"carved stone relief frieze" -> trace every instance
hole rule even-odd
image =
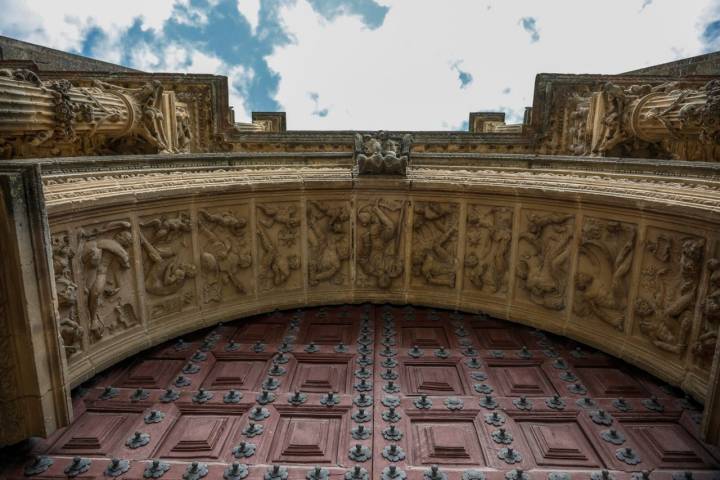
[[[264,291],[276,289],[288,289],[301,288],[302,280],[300,273],[301,263],[301,230],[301,219],[300,204],[296,202],[275,202],[273,203],[258,203],[256,209],[258,262],[259,266],[258,279],[259,288]]]
[[[573,306],[573,312],[578,319],[594,319],[607,323],[619,331],[623,331],[626,319],[629,290],[629,275],[633,262],[637,231],[636,225],[618,221],[587,217],[583,220],[576,271],[574,281],[575,292]]]
[[[250,211],[248,205],[235,207],[207,209],[198,209],[197,224],[200,246],[201,278],[203,301],[205,303],[226,301],[230,298],[247,295],[252,292],[254,283],[251,266],[253,261],[248,220]]]
[[[459,262],[457,258],[458,242],[459,204],[453,203],[420,201],[414,204],[413,213],[413,219],[411,257],[413,284],[431,286],[440,286],[454,288],[456,283]]]
[[[132,264],[132,251],[133,236],[131,223],[127,220],[115,220],[84,226],[78,229],[78,253],[80,257],[81,273],[88,338],[93,343],[139,324],[137,313],[137,302]]]
[[[508,273],[510,269],[510,253],[512,238],[513,219],[514,215],[512,209],[508,207],[494,207],[472,204],[468,204],[466,220],[466,235],[464,263],[465,267],[466,289],[477,290],[487,294],[503,294],[507,292],[508,286]]]
[[[358,201],[357,214],[356,238],[357,250],[356,258],[357,264],[357,284],[361,287],[372,287],[384,290],[401,287],[404,270],[404,251],[405,225],[409,208],[407,200],[402,199],[377,198],[363,200]]]
[[[518,247],[518,263],[516,269],[519,287],[517,295],[547,309],[561,311],[566,307],[570,257],[572,252],[575,218],[573,214],[531,210],[526,210],[522,213]]]
[[[682,354],[687,349],[694,316],[699,280],[703,263],[705,240],[692,235],[649,227],[644,247],[642,265],[637,297],[634,305],[635,323],[640,334],[646,338],[657,348],[669,353]]]
[[[142,257],[144,286],[148,298],[147,302],[150,318],[155,318],[174,313],[178,313],[196,304],[195,284],[194,280],[198,269],[192,260],[193,256],[191,234],[193,225],[188,211],[178,212],[160,212],[140,218],[140,245],[143,253]]]
[[[708,373],[712,362],[717,343],[718,334],[720,331],[720,258],[717,254],[706,262],[707,276],[707,286],[703,297],[701,301],[701,310],[700,329],[699,334],[692,347],[692,353],[696,364],[708,368]]]
[[[307,205],[308,231],[308,282],[311,287],[322,285],[348,285],[350,278],[350,260],[352,248],[352,243],[350,215],[350,203],[346,201],[308,200]]]
[[[66,231],[55,233],[52,238],[54,277],[58,302],[59,322],[60,332],[66,357],[69,360],[83,349],[83,341],[85,330],[81,325],[79,317],[77,299],[78,287],[74,280],[73,267],[72,263],[76,252],[71,245],[70,233]]]

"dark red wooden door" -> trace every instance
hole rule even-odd
[[[647,375],[605,355],[538,331],[484,317],[418,308],[363,305],[283,312],[218,327],[149,351],[96,377],[87,387],[76,392],[74,424],[35,446],[34,453],[44,455],[24,471],[38,477],[92,477],[192,479],[208,478],[284,480],[295,479],[324,480],[327,476],[339,479],[428,480],[518,479],[641,478],[643,470],[660,479],[692,470],[694,478],[716,478],[720,453],[698,439],[699,412],[692,403]],[[21,478],[24,467],[18,466],[10,474]]]

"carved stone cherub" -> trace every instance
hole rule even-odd
[[[399,141],[391,137],[384,130],[373,135],[369,134],[362,135],[358,133],[355,137],[355,157],[359,174],[405,175],[409,163],[412,138],[411,134],[405,134]]]

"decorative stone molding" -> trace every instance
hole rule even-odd
[[[64,79],[42,81],[33,71],[2,69],[0,73],[0,85],[3,89],[0,99],[0,147],[4,158],[57,156],[62,155],[96,155],[106,153],[149,153],[160,152],[175,153],[188,151],[192,138],[190,114],[186,105],[178,100],[174,92],[165,91],[160,81],[152,80],[137,88],[128,88],[97,80],[89,87],[79,87]]]

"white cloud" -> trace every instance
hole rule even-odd
[[[237,0],[237,7],[240,12],[247,20],[250,24],[253,33],[255,33],[259,22],[260,0]]]
[[[296,129],[440,129],[458,125],[467,118],[468,112],[482,110],[507,110],[519,121],[525,106],[531,105],[535,74],[542,72],[579,73],[617,73],[701,53],[699,21],[712,0],[655,0],[650,8],[639,11],[644,0],[577,0],[566,2],[531,0],[501,1],[479,0],[447,0],[441,3],[410,0],[382,0],[391,7],[382,26],[375,30],[366,29],[358,18],[343,16],[330,23],[315,13],[305,0],[282,10],[282,20],[297,42],[278,49],[267,60],[282,77],[277,98],[287,112],[289,127]],[[534,17],[541,34],[539,41],[532,44],[519,22],[522,17]],[[324,104],[333,105],[326,117],[312,115],[315,106],[307,97],[309,91],[318,93]],[[473,81],[465,89],[460,89],[457,73],[449,65],[462,60],[462,70],[472,75]]]

